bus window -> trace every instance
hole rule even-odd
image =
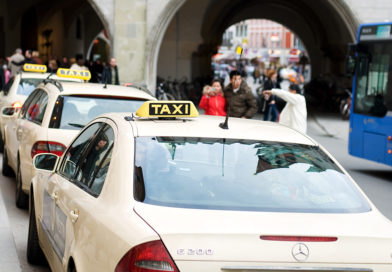
[[[392,45],[390,44],[380,42],[363,45],[358,53],[357,83],[354,101],[354,112],[367,115],[382,117],[389,111],[392,111],[392,104],[390,100],[392,95],[392,73],[391,68],[392,62],[391,58],[392,52]]]

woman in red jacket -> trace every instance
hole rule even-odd
[[[226,102],[224,97],[223,94],[221,81],[218,79],[214,79],[212,82],[212,86],[205,86],[203,90],[203,95],[199,104],[199,107],[204,110],[206,115],[226,116]]]

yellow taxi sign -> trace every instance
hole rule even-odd
[[[25,65],[24,63],[23,69],[24,71],[29,72],[37,72],[44,73],[48,70],[47,69],[46,65],[33,64],[27,63]]]
[[[136,115],[140,117],[161,117],[165,118],[186,117],[196,117],[199,115],[197,109],[191,101],[147,101],[136,111]]]
[[[80,79],[85,80],[89,80],[91,77],[91,73],[87,70],[76,70],[63,68],[59,68],[57,71],[57,76],[61,77],[72,78]]]

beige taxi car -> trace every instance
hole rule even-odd
[[[198,272],[202,271],[263,272],[325,271],[332,272],[392,272],[392,223],[381,214],[334,158],[322,147],[309,137],[287,127],[275,123],[231,118],[224,122],[224,117],[198,116],[192,103],[179,101],[171,102],[145,102],[136,113],[112,113],[101,115],[89,123],[76,137],[61,157],[51,154],[39,154],[34,157],[34,166],[39,169],[30,186],[30,221],[27,248],[27,258],[30,263],[39,263],[46,257],[52,271],[115,271],[150,272],[165,271]]]
[[[20,111],[11,116],[5,127],[4,136],[4,148],[2,173],[6,176],[11,175],[13,171],[16,175],[16,205],[21,208],[27,207],[30,184],[31,180],[34,175],[34,169],[32,163],[32,159],[36,154],[49,152],[60,155],[78,132],[82,128],[91,120],[101,113],[127,111],[131,109],[136,110],[144,101],[156,99],[154,97],[138,89],[123,86],[83,83],[60,82],[52,79],[47,79],[41,84],[29,95]],[[58,76],[63,76],[84,79],[84,74],[91,76],[85,71],[75,71],[64,69],[59,69]]]
[[[2,136],[4,133],[4,126],[10,115],[12,115],[14,110],[21,108],[28,95],[42,82],[49,77],[63,82],[65,81],[82,82],[82,79],[72,78],[59,77],[55,74],[51,74],[46,72],[48,68],[44,65],[32,64],[25,64],[23,67],[23,72],[18,73],[18,74],[10,79],[6,85],[3,90],[0,90],[0,109],[3,109],[5,107],[12,107],[15,109],[8,110],[8,114],[0,115],[0,149],[3,150]]]

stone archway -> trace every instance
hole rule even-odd
[[[102,9],[106,6],[99,2],[109,2],[106,0],[77,0],[63,1],[57,0],[53,1],[45,0],[15,0],[12,5],[4,0],[0,0],[2,8],[0,12],[0,19],[3,15],[3,25],[5,40],[5,50],[4,55],[11,55],[16,48],[21,47],[24,49],[34,49],[40,52],[45,59],[50,56],[60,58],[63,56],[73,57],[79,53],[86,54],[90,43],[99,32],[106,28],[110,38],[112,35],[111,28],[108,20],[110,19],[108,11],[114,8]],[[32,18],[36,20],[31,23]]]
[[[146,45],[146,80],[150,88],[154,90],[158,63],[159,53],[168,28],[176,18],[176,14],[180,14],[186,9],[193,5],[193,13],[204,15],[199,17],[201,24],[199,31],[203,40],[196,51],[199,58],[198,62],[203,63],[215,52],[211,51],[219,44],[222,34],[227,27],[239,21],[252,18],[262,18],[272,20],[282,24],[291,29],[301,38],[309,52],[314,74],[327,73],[338,74],[342,72],[345,52],[347,43],[355,40],[356,31],[359,24],[357,19],[344,0],[330,0],[321,2],[308,0],[289,1],[281,0],[250,0],[245,2],[238,0],[205,0],[201,1],[191,0],[170,0],[149,32]],[[204,10],[197,12],[198,6],[203,6]]]

